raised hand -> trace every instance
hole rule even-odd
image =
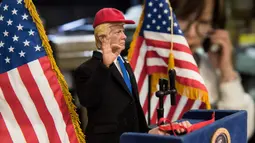
[[[110,66],[120,53],[122,49],[122,47],[120,45],[116,44],[111,44],[109,38],[107,37],[103,37],[102,40],[102,45],[101,49],[102,47],[103,57],[103,63],[108,67]]]

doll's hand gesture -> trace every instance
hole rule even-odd
[[[103,58],[103,62],[108,68],[118,56],[120,53],[122,49],[120,45],[116,44],[110,44],[110,40],[106,37],[105,36],[102,40],[102,45],[101,49],[102,48]]]

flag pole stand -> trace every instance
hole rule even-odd
[[[168,95],[170,95],[170,102],[172,106],[176,105],[176,94],[177,92],[175,86],[175,71],[174,69],[170,69],[168,72],[169,76],[170,88],[168,88],[168,80],[163,78],[160,78],[159,81],[159,91],[156,92],[156,97],[160,98],[159,99],[159,109],[158,107],[157,112],[158,121],[159,123],[160,119],[164,117],[164,97]],[[163,122],[159,124],[164,124]]]
[[[150,121],[151,111],[151,75],[149,75],[148,80],[149,84],[148,82],[148,98],[147,96],[148,100],[148,117],[147,115],[148,121],[148,125],[150,125],[151,119]]]

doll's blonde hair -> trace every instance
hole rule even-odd
[[[111,23],[105,23],[101,24],[95,27],[94,32],[94,34],[96,45],[97,48],[100,49],[102,44],[100,40],[99,39],[100,36],[106,36],[110,31],[110,29]]]

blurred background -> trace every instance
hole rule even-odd
[[[143,2],[142,0],[34,0],[34,2],[42,19],[49,37],[54,53],[55,58],[59,67],[64,75],[69,86],[70,91],[76,99],[75,102],[79,109],[81,108],[75,94],[75,89],[73,83],[73,70],[86,60],[91,57],[92,53],[95,48],[92,24],[95,13],[100,9],[104,7],[113,7],[118,9],[125,13],[126,17],[133,19],[132,16],[136,16],[141,14],[128,13],[131,7],[135,10],[136,6],[138,9]],[[227,18],[226,29],[229,30],[234,47],[234,64],[235,68],[241,75],[243,87],[253,98],[255,101],[255,0],[225,0],[226,4],[226,12]],[[136,27],[126,27],[127,41],[126,46],[128,50],[134,32]],[[250,142],[255,142],[254,136]],[[87,112],[85,111],[77,110],[80,112]],[[84,127],[86,123],[82,123]]]

